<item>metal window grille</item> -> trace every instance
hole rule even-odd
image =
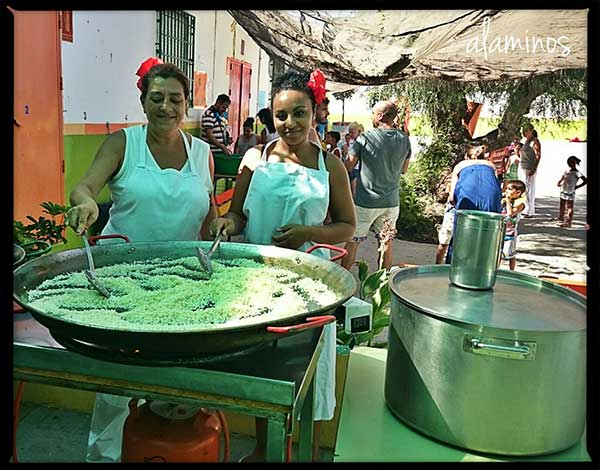
[[[163,10],[165,11],[157,11],[157,32],[156,55],[164,61],[171,63],[179,67],[189,79],[190,91],[189,102],[191,107],[193,102],[193,93],[194,79],[193,75],[195,47],[195,17],[183,11]]]

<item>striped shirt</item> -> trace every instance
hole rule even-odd
[[[203,112],[201,123],[203,131],[203,140],[210,144],[210,150],[214,153],[223,153],[222,149],[208,141],[206,137],[206,130],[211,130],[214,137],[217,141],[226,145],[230,144],[226,140],[229,136],[224,123],[222,120],[224,118],[217,116],[217,115],[212,105]]]

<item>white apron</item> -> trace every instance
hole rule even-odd
[[[113,201],[108,222],[101,235],[119,233],[128,236],[131,242],[150,241],[197,240],[203,222],[209,210],[210,202],[209,194],[213,189],[209,168],[209,145],[194,137],[190,146],[184,134],[180,130],[188,158],[181,171],[172,168],[160,169],[146,144],[147,125],[123,129],[126,135],[126,144],[124,161],[119,171],[109,183]],[[130,397],[101,393],[97,393],[91,420],[86,458],[86,462],[120,462],[123,425],[129,413],[128,405]]]
[[[203,222],[210,209],[210,194],[213,188],[209,167],[209,145],[197,138],[192,138],[192,146],[180,129],[188,159],[181,170],[170,168],[160,169],[146,143],[147,125],[124,128],[126,138],[125,156],[120,170],[108,183],[113,203],[109,212],[109,219],[101,235],[120,233],[127,236],[132,242],[156,241],[197,240]]]
[[[267,150],[275,140],[265,145],[261,159],[253,173],[243,208],[243,212],[248,221],[245,230],[245,241],[252,244],[272,245],[272,235],[278,235],[277,228],[287,224],[297,224],[311,226],[321,226],[326,217],[329,204],[329,174],[326,168],[323,151],[318,152],[318,170],[305,167],[299,164],[267,161]],[[315,378],[315,411],[314,420],[329,420],[333,418],[335,407],[335,370],[336,348],[336,322],[324,326],[324,344],[317,366]],[[329,259],[329,250],[315,250],[312,254]],[[316,243],[306,242],[298,250],[305,251]]]

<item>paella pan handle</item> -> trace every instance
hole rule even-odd
[[[271,326],[267,327],[267,331],[274,333],[284,334],[295,331],[309,329],[318,327],[336,321],[336,317],[332,315],[325,315],[321,316],[311,317],[306,318],[307,322],[301,324],[289,326],[277,327]]]
[[[130,241],[128,237],[124,235],[118,234],[111,234],[109,235],[104,235],[92,236],[88,237],[88,241],[92,246],[95,245],[97,240],[105,239],[118,238],[125,240],[125,242],[130,243]]]
[[[340,253],[339,255],[336,255],[331,258],[330,257],[330,261],[335,261],[340,259],[346,256],[348,252],[343,248],[338,247],[336,246],[325,244],[315,244],[306,251],[307,255],[308,254],[317,249],[322,248],[328,249]]]

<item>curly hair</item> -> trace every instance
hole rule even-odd
[[[310,74],[307,72],[299,72],[291,70],[283,73],[275,78],[272,84],[271,97],[271,102],[273,102],[274,97],[279,93],[286,90],[293,90],[306,93],[310,99],[312,104],[313,112],[316,110],[316,103],[314,94],[312,90],[308,85],[308,82],[310,78]]]
[[[148,90],[150,82],[156,77],[169,78],[175,78],[180,82],[184,90],[184,96],[187,100],[190,92],[189,81],[183,71],[173,64],[167,63],[154,65],[144,76],[141,81],[141,94],[140,99],[142,103],[144,103]]]

